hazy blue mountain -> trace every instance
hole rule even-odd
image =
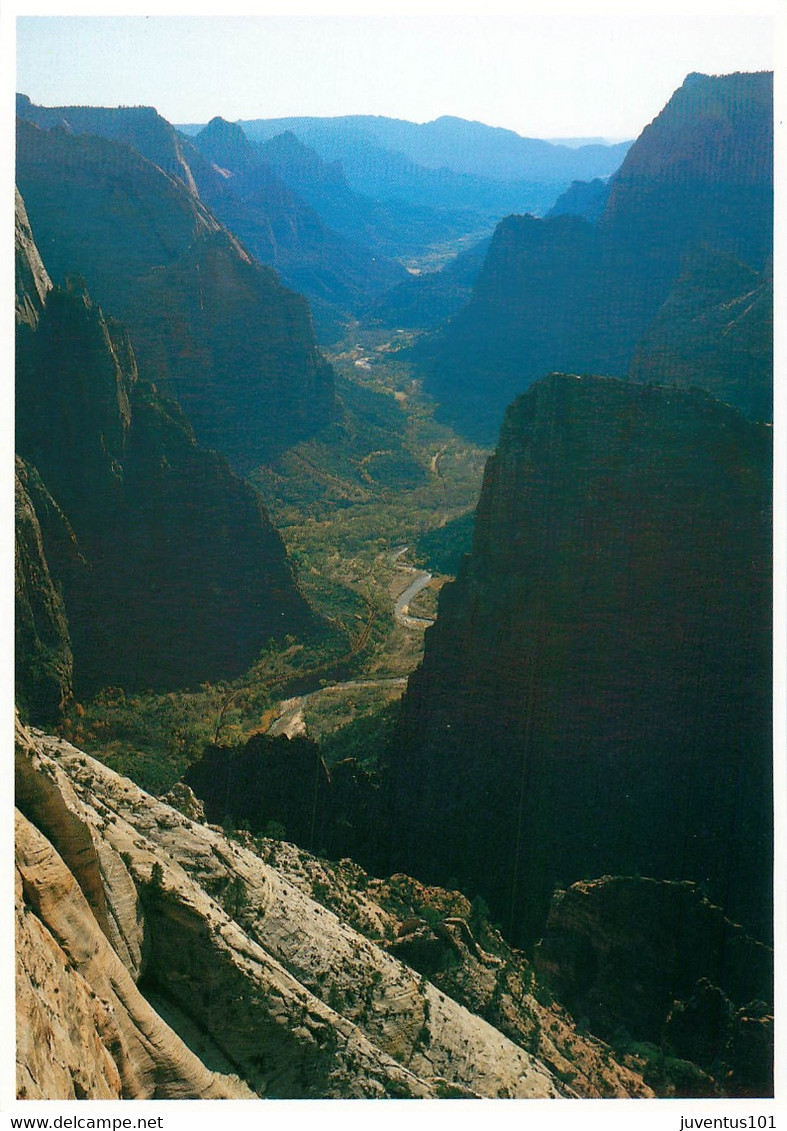
[[[705,249],[734,259],[758,272],[763,270],[771,253],[773,193],[772,116],[772,75],[763,73],[716,77],[690,76],[629,151],[619,172],[610,179],[605,207],[596,223],[574,213],[544,218],[510,216],[498,225],[472,298],[425,354],[427,386],[441,403],[444,417],[483,442],[492,442],[506,404],[534,380],[550,370],[625,375],[640,340],[661,310],[690,257]]]
[[[365,142],[401,155],[418,166],[432,170],[448,169],[456,173],[504,181],[542,183],[610,175],[618,168],[630,144],[602,145],[596,144],[574,148],[522,136],[513,131],[446,115],[423,125],[387,117],[358,115],[332,118],[294,118],[245,121],[243,125],[250,137],[261,139],[288,130],[309,141],[319,151],[338,148],[351,156],[353,142],[360,145]]]
[[[323,334],[330,339],[341,335],[348,315],[357,314],[369,298],[398,283],[405,275],[403,267],[366,246],[357,231],[350,236],[335,232],[312,206],[282,178],[263,152],[248,141],[240,126],[215,117],[194,139],[194,143],[223,175],[221,182],[203,190],[203,195],[218,217],[236,234],[259,260],[276,268],[288,284],[308,296],[316,320]]]
[[[375,136],[356,132],[354,120],[324,119],[304,129],[298,121],[282,120],[275,123],[263,123],[261,131],[257,131],[257,123],[243,122],[244,127],[252,138],[267,140],[272,134],[268,127],[272,125],[274,132],[289,130],[329,161],[340,161],[349,185],[356,191],[380,202],[398,201],[421,207],[442,208],[467,212],[465,231],[473,230],[481,219],[497,218],[512,211],[543,212],[568,183],[557,178],[547,181],[501,181],[494,178],[462,173],[449,168],[427,168],[408,156],[381,143]],[[339,125],[330,125],[335,120]]]
[[[381,202],[356,191],[349,186],[340,161],[325,161],[315,150],[288,131],[258,145],[263,157],[290,189],[313,207],[327,226],[355,241],[361,241],[380,255],[398,257],[419,255],[436,243],[453,240],[465,234],[469,223],[484,227],[483,219],[442,207],[419,206],[401,201]]]
[[[575,178],[608,177],[620,164],[629,144],[570,147],[520,137],[515,132],[447,116],[423,125],[391,118],[358,115],[332,118],[291,118],[244,120],[239,123],[249,138],[267,149],[267,156],[285,181],[313,205],[327,223],[346,234],[354,232],[385,253],[400,256],[417,254],[432,244],[470,234],[484,235],[498,219],[512,212],[543,214]],[[195,137],[202,127],[180,126],[183,131]],[[297,150],[294,138],[309,151]]]
[[[609,193],[609,182],[598,177],[591,181],[573,181],[570,187],[561,195],[547,214],[547,218],[563,215],[578,215],[590,221],[597,221],[603,213]]]

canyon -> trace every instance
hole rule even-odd
[[[690,75],[633,144],[561,146],[449,117],[420,125],[379,117],[211,120],[175,127],[151,107],[42,106],[17,96],[16,319],[16,839],[17,1087],[19,1099],[762,1098],[773,1094],[772,465],[773,456],[772,75]]]

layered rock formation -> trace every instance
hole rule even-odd
[[[492,444],[505,406],[534,380],[551,371],[626,375],[637,347],[655,320],[652,335],[669,335],[675,308],[685,303],[685,283],[677,281],[687,267],[686,258],[708,251],[735,261],[738,273],[765,270],[771,254],[773,194],[772,117],[772,75],[761,73],[713,77],[690,75],[655,121],[645,129],[610,182],[603,211],[595,221],[571,208],[542,221],[529,216],[510,216],[498,226],[472,298],[423,357],[427,372],[427,386],[441,403],[444,417],[475,438]],[[750,373],[746,389],[732,381],[709,381],[711,390],[760,420],[769,407],[772,381],[769,361]],[[692,283],[697,352],[714,349],[718,281],[695,275]],[[711,371],[698,364],[690,377],[702,385]],[[758,338],[753,350],[767,352],[770,342],[753,326]],[[663,381],[667,375],[660,367],[652,379]],[[686,332],[679,318],[677,336]]]
[[[32,1098],[168,1098],[262,1095],[272,1097],[496,1096],[547,1097],[572,1094],[540,1061],[314,901],[283,872],[264,863],[259,855],[149,796],[64,741],[19,728],[17,732],[17,801],[21,814],[17,833],[19,994],[18,1077],[20,1094]],[[620,1073],[641,1090],[636,1077]]]
[[[223,456],[200,449],[182,412],[138,376],[134,350],[123,327],[106,318],[77,280],[66,289],[45,289],[40,260],[20,211],[17,250],[19,264],[16,405],[16,448],[26,463],[18,468],[17,521],[17,655],[20,703],[37,719],[51,719],[55,706],[70,694],[69,637],[75,660],[74,680],[81,695],[112,683],[127,687],[180,686],[244,671],[269,639],[313,628],[315,620],[295,586],[282,545],[253,489],[232,473]]]
[[[473,550],[454,583],[441,591],[437,624],[427,631],[424,663],[410,678],[396,745],[390,756],[391,865],[436,883],[456,882],[468,895],[483,894],[511,938],[531,944],[542,931],[553,886],[600,874],[638,874],[700,881],[729,914],[766,942],[771,928],[770,431],[699,392],[683,392],[607,379],[553,375],[538,383],[511,406],[487,471],[476,516]]]
[[[306,300],[282,287],[275,273],[257,264],[198,198],[193,175],[186,176],[181,146],[164,162],[180,172],[172,175],[125,143],[61,128],[42,129],[20,119],[17,134],[17,176],[38,243],[51,274],[60,282],[75,271],[87,280],[97,302],[123,320],[132,335],[142,376],[157,383],[184,408],[201,444],[224,452],[237,470],[247,471],[328,422],[334,413],[333,373],[317,349]],[[162,141],[155,130],[152,152],[158,156]]]

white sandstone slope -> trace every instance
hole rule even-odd
[[[255,854],[158,800],[64,741],[17,726],[18,872],[18,1080],[20,1096],[53,1098],[125,1096],[133,1098],[471,1096],[550,1097],[573,1094],[530,1054],[341,920]]]

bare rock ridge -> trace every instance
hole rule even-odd
[[[695,270],[691,284],[692,366],[683,366],[680,378],[704,386],[755,419],[770,419],[772,391],[772,344],[764,305],[768,300],[768,274],[772,245],[773,179],[772,74],[764,73],[689,77],[628,152],[619,171],[611,178],[601,214],[564,207],[543,221],[532,216],[509,216],[498,225],[471,300],[421,354],[429,387],[447,420],[476,438],[493,444],[506,404],[549,371],[627,375],[635,354],[649,354],[660,345],[664,324],[681,308],[686,319],[686,273],[699,255],[722,257],[728,263],[723,287],[745,310],[748,293],[764,284],[763,315],[745,326],[750,337],[738,352],[744,370],[735,377],[704,365],[704,349],[712,349],[718,330],[719,279]],[[651,374],[640,355],[634,371],[637,378],[664,381],[667,377],[657,349]],[[734,290],[746,270],[753,276],[742,289]]]
[[[695,880],[755,937],[768,942],[772,927],[770,529],[771,438],[769,426],[752,423],[706,394],[600,378],[553,375],[537,383],[508,409],[497,451],[488,464],[476,516],[473,552],[441,593],[437,621],[427,633],[424,660],[409,681],[389,765],[390,870],[403,870],[437,884],[452,877],[468,895],[483,894],[513,941],[530,945],[543,931],[551,891],[557,885],[604,874]]]
[[[20,1096],[53,1098],[322,1097],[487,1096],[549,1097],[572,1094],[540,1061],[306,895],[285,873],[264,863],[259,855],[149,796],[64,741],[18,726],[16,744],[18,820],[17,837],[20,1024],[17,1048]]]
[[[17,503],[17,667],[19,702],[37,720],[53,719],[57,703],[68,697],[72,681],[69,651],[73,649],[73,682],[81,696],[100,686],[180,686],[245,670],[268,639],[314,628],[315,619],[295,586],[283,546],[252,488],[233,474],[222,455],[200,449],[181,410],[138,376],[135,354],[124,328],[104,315],[76,279],[65,288],[43,289],[44,298],[21,302],[17,333],[16,442],[20,457]],[[18,259],[26,295],[32,294],[28,280],[42,277],[40,257],[21,217]]]
[[[37,324],[47,293],[53,287],[35,243],[24,203],[17,187],[15,193],[15,319],[17,324],[24,324],[34,329]]]
[[[250,1095],[239,1079],[217,1075],[206,1068],[149,1006],[135,984],[138,971],[127,955],[124,963],[107,937],[106,894],[111,892],[126,931],[140,933],[134,886],[121,857],[99,838],[88,811],[54,769],[43,770],[28,733],[18,730],[18,798],[48,830],[48,837],[18,811],[16,822],[17,991],[18,995],[17,1086],[20,1098],[141,1098],[239,1098]],[[51,842],[56,839],[72,862],[70,867]]]
[[[17,177],[38,245],[51,276],[62,284],[68,274],[81,274],[99,305],[126,324],[133,340],[141,375],[179,402],[192,424],[200,444],[224,452],[237,471],[245,472],[328,423],[334,412],[333,371],[318,351],[306,299],[283,288],[275,273],[256,262],[204,204],[183,168],[179,148],[160,166],[137,151],[128,143],[58,127],[43,129],[20,118],[17,133]]]

